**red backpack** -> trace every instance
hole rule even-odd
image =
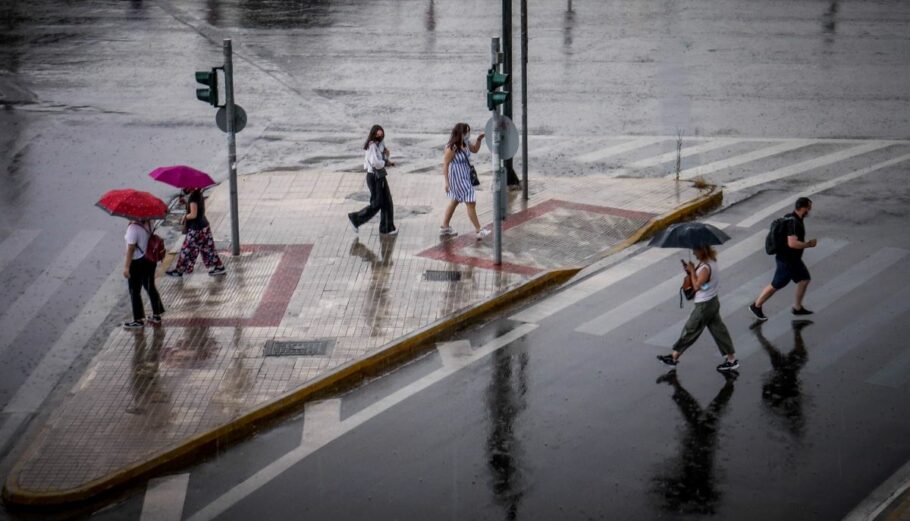
[[[154,263],[162,262],[166,254],[166,249],[164,241],[160,236],[154,233],[154,229],[146,229],[150,234],[146,249],[144,251],[137,243],[136,247],[143,253],[144,258]]]

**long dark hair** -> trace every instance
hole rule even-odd
[[[445,148],[450,148],[454,146],[459,149],[464,148],[464,136],[471,130],[469,125],[466,123],[456,123],[451,132],[450,138]]]
[[[381,126],[377,124],[378,125],[373,125],[369,133],[369,135],[363,146],[363,149],[366,150],[368,149],[371,142],[380,142],[381,140],[377,137],[377,133],[381,131],[383,132],[383,139],[384,137],[384,130]]]

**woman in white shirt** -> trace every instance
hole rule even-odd
[[[122,325],[127,329],[143,328],[145,317],[145,311],[141,296],[141,291],[144,287],[152,304],[152,316],[147,320],[153,324],[161,323],[161,315],[164,309],[160,296],[155,286],[155,272],[157,264],[145,257],[145,253],[151,233],[151,225],[149,221],[130,221],[125,235],[126,247],[125,264],[123,274],[128,281],[128,285],[131,301],[133,320]]]
[[[731,371],[739,367],[731,337],[721,318],[718,295],[719,276],[716,262],[717,258],[715,250],[710,246],[693,248],[693,253],[700,263],[696,266],[689,262],[685,264],[685,270],[696,293],[694,298],[695,306],[679,338],[673,346],[671,354],[656,357],[664,364],[675,367],[681,354],[696,341],[705,328],[708,328],[720,351],[725,357],[725,361],[716,367],[718,371]]]
[[[395,166],[389,159],[390,151],[384,144],[384,129],[379,125],[374,125],[371,129],[363,148],[365,152],[364,157],[364,168],[367,172],[366,180],[370,193],[370,204],[357,212],[352,212],[347,215],[355,233],[358,233],[360,226],[370,220],[376,213],[380,213],[380,233],[387,235],[397,235],[397,230],[394,224],[393,215],[393,202],[387,180],[385,166]]]

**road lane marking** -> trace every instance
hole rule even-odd
[[[76,268],[91,252],[104,236],[105,232],[94,230],[86,230],[78,233],[54,260],[19,297],[0,319],[0,355],[7,350],[18,335],[22,333],[34,317],[40,313],[50,299],[59,289],[65,281]]]
[[[639,137],[623,143],[607,147],[596,151],[583,154],[577,157],[576,161],[582,163],[591,163],[603,160],[610,157],[642,148],[661,142],[668,138],[662,137],[652,137]]]
[[[726,184],[724,190],[728,192],[739,191],[762,184],[790,177],[818,168],[829,165],[893,145],[889,142],[873,141],[821,156],[812,159],[764,173],[751,176]]]
[[[690,179],[699,176],[704,176],[722,170],[768,157],[780,154],[801,148],[817,142],[813,140],[796,140],[794,141],[788,141],[771,146],[752,151],[702,165],[682,170],[680,173],[680,179]],[[675,179],[675,173],[665,176],[666,179]]]
[[[590,277],[535,304],[509,317],[512,320],[530,323],[536,323],[604,289],[637,273],[658,262],[678,253],[678,250],[668,249],[651,248],[641,253]]]
[[[802,191],[794,192],[789,196],[777,203],[775,203],[755,212],[749,217],[737,223],[737,226],[749,228],[758,222],[784,209],[791,209],[798,196],[809,196],[829,189],[845,182],[853,180],[878,170],[885,168],[910,160],[910,153],[905,155],[870,166],[841,176],[831,180],[815,184]]]
[[[852,321],[831,336],[834,340],[821,349],[812,352],[805,369],[812,373],[819,373],[838,362],[852,350],[865,344],[868,339],[899,317],[910,310],[910,301],[907,297],[910,286],[905,287],[878,304],[857,319]]]
[[[305,404],[305,408],[301,441],[300,446],[314,450],[326,444],[337,437],[342,433],[341,424],[341,399],[329,399]]]
[[[743,284],[738,284],[735,290],[729,293],[724,293],[723,288],[727,280],[725,277],[720,289],[721,317],[727,317],[735,313],[744,312],[746,305],[754,300],[762,288],[769,284],[774,274],[773,268]],[[847,241],[832,239],[825,239],[820,241],[818,246],[812,250],[812,254],[806,262],[807,266],[812,267],[847,245]],[[684,318],[646,340],[646,343],[663,348],[667,348],[675,342],[688,318]]]
[[[185,473],[151,480],[149,481],[143,503],[140,521],[177,521],[181,520],[190,475]]]
[[[469,363],[473,354],[471,343],[469,340],[457,340],[459,341],[446,342],[437,344],[437,351],[439,352],[442,362],[445,367],[456,369],[462,367],[467,363]]]
[[[24,229],[19,229],[14,231],[5,239],[0,244],[0,273],[4,270],[8,264],[21,254],[30,243],[40,234],[40,230]]]
[[[898,248],[887,247],[879,250],[872,255],[853,265],[817,290],[810,290],[808,294],[809,306],[817,312],[834,304],[881,273],[907,256],[910,251]],[[761,327],[763,335],[768,341],[772,342],[792,329],[791,320],[786,319],[790,314],[790,307],[788,306],[771,316]],[[747,358],[759,350],[759,344],[753,333],[742,333],[734,342],[737,356],[741,360]]]
[[[678,292],[682,273],[653,286],[636,297],[619,304],[615,307],[575,328],[577,332],[600,336],[604,335],[634,319],[639,317],[649,310],[665,301],[678,298]],[[743,260],[760,252],[764,254],[762,248],[766,233],[763,229],[726,249],[723,253],[722,261],[725,268],[732,266]]]
[[[338,436],[354,429],[397,404],[453,374],[462,368],[487,356],[493,352],[506,346],[528,334],[537,328],[537,324],[522,324],[506,334],[496,338],[474,351],[470,358],[470,362],[453,367],[444,366],[361,410],[342,421]],[[190,517],[187,521],[211,521],[289,469],[320,448],[313,445],[301,445],[270,464],[223,494]]]
[[[701,153],[729,146],[739,142],[733,139],[720,138],[711,140],[707,142],[681,149],[679,157],[684,158]],[[642,169],[655,166],[676,160],[677,155],[676,150],[630,163],[628,167],[632,169]]]

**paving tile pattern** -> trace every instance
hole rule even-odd
[[[408,174],[397,176],[392,171],[390,181],[400,233],[396,238],[378,235],[378,218],[362,227],[358,238],[350,229],[345,214],[364,205],[368,197],[362,173],[274,172],[241,177],[239,184],[242,253],[239,257],[223,256],[229,274],[220,278],[209,277],[200,262],[195,274],[178,279],[159,277],[158,285],[167,309],[162,326],[135,331],[113,330],[80,379],[20,460],[15,479],[19,487],[36,493],[68,490],[136,463],[228,421],[311,380],[453,312],[496,295],[547,268],[576,265],[625,238],[650,218],[697,197],[699,190],[664,180],[533,177],[532,201],[521,203],[518,193],[510,193],[513,217],[508,220],[503,260],[514,269],[492,269],[492,236],[478,243],[462,208],[458,210],[452,224],[463,236],[442,242],[437,234],[446,202],[438,176]],[[329,347],[323,356],[264,356],[266,343],[278,340],[329,340]],[[207,205],[217,243],[223,244],[230,235],[226,185],[212,190]],[[491,193],[483,187],[478,196],[478,214],[489,227]],[[424,276],[427,270],[459,271],[459,281],[431,281]]]

